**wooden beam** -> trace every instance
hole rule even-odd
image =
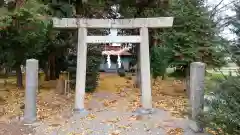
[[[144,27],[153,28],[157,28],[172,27],[173,23],[173,17],[157,17],[155,18],[143,18],[125,19],[93,19],[75,18],[53,18],[53,24],[55,28],[68,28],[66,29],[73,28],[85,27],[88,28],[122,28],[120,29],[129,28],[139,28]]]
[[[140,36],[114,36],[116,37],[110,36],[87,36],[86,38],[86,42],[89,43],[140,43],[141,41],[141,40]]]

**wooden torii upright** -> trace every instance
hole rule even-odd
[[[149,33],[148,28],[161,28],[172,27],[173,23],[173,17],[157,17],[155,18],[145,18],[123,19],[96,19],[74,18],[53,18],[53,24],[55,28],[70,29],[78,29],[77,60],[76,84],[75,99],[75,111],[83,112],[84,110],[85,83],[86,71],[87,47],[87,43],[140,43],[140,70],[141,82],[142,82],[140,87],[142,94],[141,102],[144,109],[152,109],[151,80],[150,71],[149,48]],[[112,36],[87,36],[87,28],[110,28],[127,29],[140,28],[140,36],[117,36],[116,38],[112,38]]]

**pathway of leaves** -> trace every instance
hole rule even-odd
[[[113,134],[117,134],[117,132],[126,133],[127,131],[122,132],[122,128],[132,130],[136,125],[140,129],[144,129],[144,126],[140,124],[140,128],[138,125],[142,120],[147,118],[141,118],[133,115],[132,112],[138,108],[141,107],[140,102],[140,96],[139,89],[133,88],[133,80],[129,79],[129,77],[123,78],[116,76],[110,76],[108,77],[104,76],[100,77],[100,86],[104,87],[101,83],[105,82],[105,85],[111,85],[111,90],[100,90],[98,87],[98,92],[93,94],[87,94],[85,98],[86,103],[86,107],[91,113],[86,117],[82,119],[76,120],[73,115],[71,110],[72,110],[74,95],[71,95],[68,97],[61,95],[55,94],[53,90],[49,90],[41,89],[37,99],[38,113],[38,119],[40,123],[39,129],[44,128],[40,131],[48,132],[55,132],[56,129],[72,127],[74,125],[82,128],[81,133],[86,132],[91,129],[95,129],[94,132],[99,130],[94,128],[88,127],[82,127],[78,124],[74,124],[74,121],[81,122],[86,124],[86,120],[90,125],[94,125],[94,121],[98,127],[102,127],[97,124],[104,123],[101,125],[106,125],[106,120],[108,124],[109,123],[116,123],[109,126],[106,130],[98,129],[101,131],[105,131],[106,134],[112,132]],[[166,118],[175,120],[176,119],[165,111],[171,112],[172,115],[178,117],[184,117],[184,113],[186,109],[187,104],[186,99],[183,93],[179,92],[175,95],[166,95],[165,91],[169,91],[174,92],[174,87],[180,88],[176,84],[172,83],[167,84],[164,82],[157,80],[152,87],[153,91],[154,108],[160,108],[160,112],[164,112],[164,114],[158,114],[156,119],[160,119],[161,116],[169,115]],[[23,91],[17,90],[11,90],[4,98],[7,102],[1,106],[2,110],[0,110],[1,114],[0,121],[6,121],[10,119],[22,116],[23,111],[20,106],[24,103],[23,99],[24,95]],[[160,126],[165,128],[162,131],[162,132],[175,135],[184,133],[184,127],[180,126],[172,125],[163,126],[163,118],[161,121],[155,122],[151,122],[154,128],[148,131],[152,132],[155,130],[159,131]],[[148,118],[147,121],[152,121],[153,117],[152,118]],[[112,113],[112,117],[108,116]],[[70,133],[73,131],[65,131]],[[120,129],[115,127],[122,127]],[[120,80],[116,80],[117,77]]]
[[[132,134],[147,135],[158,135],[180,135],[184,134],[189,135],[194,135],[188,127],[188,120],[183,119],[179,119],[172,117],[170,113],[164,109],[157,109],[157,112],[152,115],[144,116],[139,116],[133,113],[133,111],[141,106],[139,101],[140,99],[136,92],[130,91],[126,89],[124,90],[117,93],[101,92],[94,93],[90,98],[92,99],[86,105],[89,110],[89,114],[87,116],[83,116],[69,113],[69,119],[63,119],[63,116],[59,115],[59,117],[53,120],[51,124],[41,124],[36,129],[37,134],[45,135],[50,135],[54,134],[63,135],[69,134],[70,135],[128,135]],[[63,114],[66,115],[66,112]],[[58,121],[54,120],[58,119]]]

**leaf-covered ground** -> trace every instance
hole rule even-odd
[[[41,124],[36,128],[36,132],[45,131],[43,134],[52,133],[62,129],[67,130],[63,134],[68,133],[77,134],[71,131],[77,131],[82,134],[88,132],[100,130],[113,135],[116,134],[128,134],[127,128],[129,131],[138,132],[145,128],[146,135],[150,132],[156,133],[161,131],[167,134],[174,135],[183,134],[186,129],[186,125],[183,124],[188,122],[184,119],[183,119],[186,114],[187,105],[187,101],[184,90],[184,85],[179,81],[168,79],[163,81],[161,80],[155,80],[152,87],[153,103],[154,107],[159,109],[156,114],[146,118],[142,118],[134,115],[132,112],[141,106],[140,103],[140,90],[133,87],[133,77],[119,77],[115,74],[101,74],[99,87],[98,87],[96,92],[92,94],[86,94],[85,100],[85,104],[90,113],[88,116],[77,120],[76,116],[72,114],[72,110],[74,102],[74,97],[73,93],[68,96],[55,94],[54,90],[56,82],[55,81],[43,82],[42,81],[40,91],[37,98],[37,105],[38,109],[37,113],[38,119]],[[13,119],[17,121],[23,113],[23,109],[21,107],[24,101],[24,90],[18,90],[11,85],[7,87],[8,91],[4,91],[4,94],[1,94],[0,107],[0,121],[9,122],[9,119]],[[100,127],[102,126],[90,127],[82,127],[81,123],[99,124],[99,120],[103,125],[110,124],[110,127],[106,126],[104,130],[95,127]],[[67,127],[75,125],[84,129],[70,129]],[[74,124],[74,121],[80,122],[80,124]],[[146,124],[140,122],[144,120]],[[141,127],[138,131],[136,127]],[[148,124],[148,128],[144,127]],[[136,130],[129,130],[134,128]],[[140,125],[136,123],[142,123]],[[105,114],[112,114],[108,115]]]

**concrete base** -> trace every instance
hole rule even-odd
[[[204,133],[204,129],[197,124],[196,122],[191,120],[189,123],[189,128],[196,133]]]
[[[21,122],[25,124],[33,124],[38,120],[36,118],[30,119],[22,117],[21,119],[20,117]]]
[[[142,108],[138,108],[134,113],[137,115],[145,115],[154,114],[156,112],[154,108],[148,109]]]
[[[75,114],[83,116],[87,116],[89,113],[86,109],[82,108],[84,109],[75,109],[77,108],[73,109],[74,113]]]
[[[89,112],[87,110],[83,109],[74,109],[73,112],[74,110],[72,117],[69,119],[75,121],[76,120],[84,118],[87,116],[88,116]]]
[[[24,125],[24,126],[33,127],[37,127],[41,125],[43,123],[37,120],[27,120],[23,118],[25,117],[21,117],[20,119],[20,123]]]

